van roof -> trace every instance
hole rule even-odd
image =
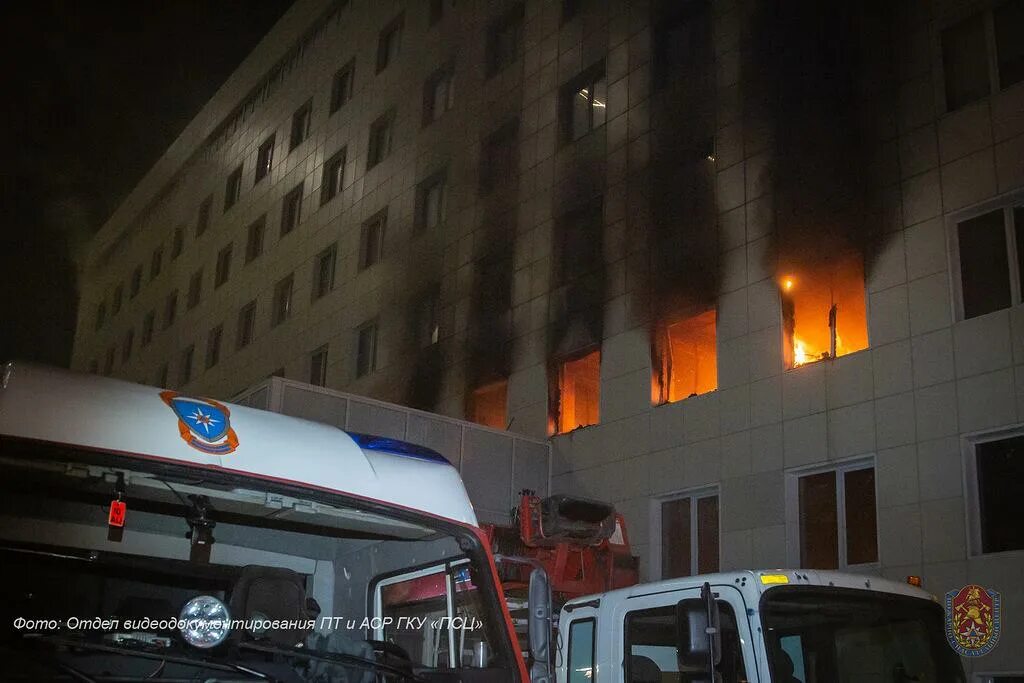
[[[114,379],[72,372],[19,361],[3,365],[0,377],[0,437],[13,437],[114,453],[160,458],[340,492],[475,525],[477,520],[458,472],[440,454],[427,448],[393,439],[348,433],[330,425]]]

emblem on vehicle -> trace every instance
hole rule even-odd
[[[233,452],[238,446],[238,439],[230,423],[230,411],[226,406],[214,400],[187,396],[171,391],[162,391],[159,396],[170,407],[177,417],[180,436],[191,447],[202,452],[214,455],[226,455]]]
[[[945,597],[945,622],[947,639],[951,647],[961,656],[970,657],[982,656],[990,652],[998,643],[1001,626],[1001,603],[999,593],[971,583],[961,589],[948,592]]]

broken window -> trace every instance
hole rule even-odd
[[[712,309],[700,314],[688,317],[666,325],[659,334],[657,355],[660,365],[655,376],[654,399],[656,403],[675,402],[691,396],[706,393],[717,388],[716,310]]]
[[[474,423],[500,430],[506,429],[508,423],[507,410],[507,397],[508,381],[504,378],[480,387],[471,392],[468,419]]]
[[[796,367],[824,359],[833,358],[864,349],[868,346],[863,258],[859,252],[848,252],[825,260],[814,266],[805,266],[798,272],[790,272],[782,276],[780,282],[785,340],[784,355],[787,367]]]
[[[562,361],[558,369],[558,396],[557,433],[567,433],[579,427],[597,424],[599,416],[600,364],[600,351],[596,349],[584,355]]]
[[[667,579],[719,571],[719,502],[717,492],[713,491],[682,496],[661,502],[661,579]]]
[[[959,265],[959,307],[960,317],[967,319],[1009,307],[1022,301],[1021,278],[1024,273],[1024,206],[1000,208],[958,223],[956,227],[956,246]]]
[[[835,569],[878,562],[874,467],[861,463],[797,477],[797,493],[799,509],[800,567],[812,569]]]

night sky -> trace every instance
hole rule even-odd
[[[66,366],[70,358],[77,298],[74,257],[193,117],[290,5],[290,0],[173,0],[143,3],[122,1],[82,2],[35,0],[28,3],[11,3],[2,11],[4,65],[2,221],[0,231],[0,361],[22,358]]]

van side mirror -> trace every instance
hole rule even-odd
[[[703,668],[709,673],[711,680],[715,680],[714,673],[721,660],[720,613],[709,584],[705,583],[701,590],[701,597],[685,599],[678,602],[676,607],[677,647],[679,663],[682,667],[693,668]]]
[[[530,673],[531,683],[549,683],[551,670],[552,602],[550,583],[547,573],[542,567],[535,567],[530,574],[528,594],[529,612],[529,643],[531,656],[533,660]]]

